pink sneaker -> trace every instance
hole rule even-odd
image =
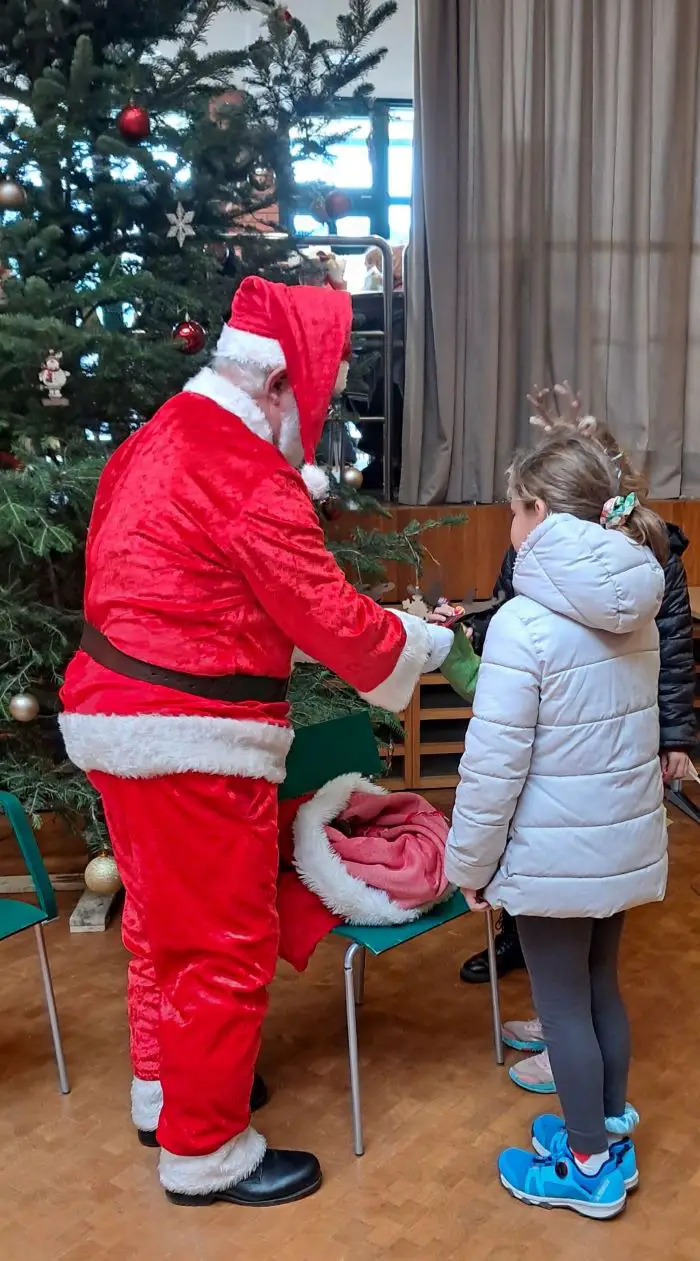
[[[509,1068],[509,1076],[516,1085],[527,1091],[539,1094],[556,1094],[556,1089],[552,1074],[548,1052],[544,1050],[539,1054],[523,1060]]]
[[[506,1046],[519,1051],[540,1052],[546,1049],[546,1044],[543,1038],[541,1023],[537,1017],[526,1021],[513,1021],[505,1022],[502,1027],[502,1039]]]

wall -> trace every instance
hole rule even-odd
[[[384,25],[380,43],[388,49],[387,55],[373,76],[376,95],[380,97],[413,98],[413,66],[414,0],[398,0],[397,14]],[[237,47],[251,42],[259,36],[263,17],[259,12],[237,13],[222,14],[212,23],[207,42],[209,49],[215,51]],[[347,7],[338,0],[292,0],[289,6],[291,12],[307,25],[312,39],[334,37],[336,16]]]
[[[438,520],[446,516],[464,515],[467,519],[459,525],[437,529],[423,536],[430,555],[426,562],[422,581],[425,591],[438,582],[445,597],[459,600],[470,598],[481,600],[489,598],[504,554],[509,544],[511,512],[507,504],[439,506],[431,508],[392,506],[390,518],[368,519],[363,524],[386,532],[403,527],[413,520]],[[690,541],[684,560],[690,586],[700,586],[700,500],[669,500],[652,502],[652,506],[665,520],[675,522],[683,529]],[[405,566],[391,565],[387,569],[387,579],[396,585],[386,598],[390,602],[405,598],[407,585],[415,583],[415,573]],[[351,529],[355,524],[347,513],[338,524],[339,532]]]

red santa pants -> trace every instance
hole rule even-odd
[[[102,797],[111,840],[126,894],[122,928],[124,944],[133,956],[128,973],[128,1008],[133,1069],[136,1078],[161,1081],[164,1101],[158,1128],[160,1145],[175,1155],[196,1156],[210,1154],[248,1127],[250,1117],[249,1100],[267,1004],[267,989],[275,970],[278,946],[276,883],[278,867],[277,788],[266,781],[192,773],[132,781],[94,772],[89,778]]]

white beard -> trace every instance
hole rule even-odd
[[[327,474],[316,465],[305,463],[300,433],[299,417],[296,405],[292,404],[283,418],[276,444],[284,458],[295,468],[299,469],[307,490],[314,500],[323,500],[329,495],[329,484]]]
[[[302,465],[304,457],[300,433],[300,427],[298,409],[293,402],[283,418],[276,444],[284,457],[294,468],[298,468]]]

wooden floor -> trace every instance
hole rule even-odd
[[[275,1096],[259,1121],[272,1144],[310,1146],[322,1159],[327,1181],[319,1196],[298,1205],[266,1212],[217,1207],[196,1212],[167,1205],[157,1183],[155,1153],[139,1148],[128,1118],[129,1071],[123,998],[125,961],[116,926],[105,935],[69,937],[65,919],[48,933],[73,1093],[65,1100],[57,1093],[31,935],[1,944],[0,999],[0,1257],[9,1261],[289,1261],[538,1261],[545,1255],[560,1261],[657,1261],[664,1256],[700,1261],[699,1039],[700,1013],[700,899],[690,886],[700,872],[700,835],[691,823],[675,821],[671,830],[673,871],[667,904],[632,914],[623,967],[636,1041],[631,1097],[643,1116],[638,1141],[642,1186],[621,1220],[606,1224],[526,1208],[511,1200],[498,1184],[494,1161],[503,1145],[525,1144],[538,1100],[517,1090],[491,1059],[488,990],[460,985],[458,964],[481,940],[482,920],[464,919],[368,966],[366,1003],[360,1021],[367,1155],[359,1161],[351,1153],[346,1075],[340,941],[323,944],[305,977],[283,969],[275,984],[261,1064]],[[522,1016],[527,1002],[527,982],[520,974],[501,985],[505,1014]]]

